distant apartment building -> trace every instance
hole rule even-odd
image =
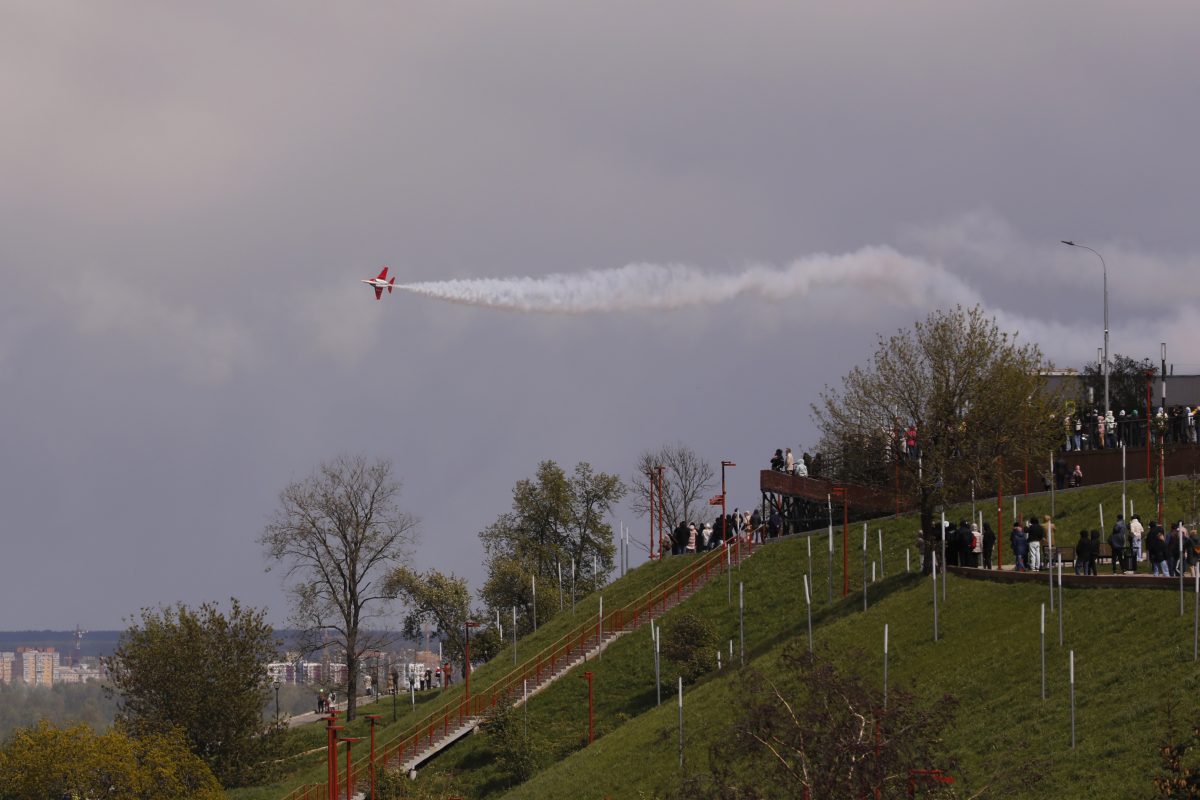
[[[92,668],[83,664],[63,666],[56,666],[53,671],[53,684],[78,684],[101,679],[101,673],[99,669]]]
[[[22,669],[22,676],[24,683],[30,686],[37,686],[50,687],[54,685],[55,671],[60,665],[60,654],[53,648],[48,648],[41,650],[34,648],[19,648],[17,654],[21,657]]]
[[[14,677],[14,671],[17,667],[17,653],[10,651],[0,652],[0,683],[6,684],[12,684]],[[20,677],[19,672],[17,677]]]

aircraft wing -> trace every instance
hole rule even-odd
[[[376,300],[381,299],[382,293],[382,287],[376,286],[374,288]]]

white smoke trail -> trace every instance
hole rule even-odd
[[[980,301],[977,293],[941,266],[902,254],[889,247],[867,247],[843,255],[813,254],[784,266],[753,265],[732,273],[709,273],[692,266],[637,263],[610,270],[592,270],[577,274],[553,274],[542,277],[516,277],[496,279],[462,279],[404,284],[395,288],[455,303],[523,312],[573,314],[637,310],[669,310],[725,302],[746,294],[776,300],[804,296],[822,288],[851,287],[878,293],[896,302],[923,307],[958,304],[969,306]]]

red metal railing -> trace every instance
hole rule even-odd
[[[676,602],[682,600],[685,589],[689,592],[704,584],[715,574],[722,574],[727,565],[725,548],[719,548],[705,554],[629,603],[577,626],[548,646],[468,698],[465,693],[455,701],[443,705],[378,747],[375,763],[402,762],[406,755],[417,756],[424,740],[426,747],[433,747],[435,731],[440,729],[442,738],[449,735],[452,719],[457,727],[472,718],[481,716],[521,696],[527,680],[532,688],[538,688],[561,667],[586,654],[594,642],[598,647],[602,636],[640,627],[657,613],[666,613],[673,594]],[[322,783],[300,786],[282,800],[320,800],[328,795],[328,784]],[[732,552],[729,567],[739,560],[734,542],[728,545]]]

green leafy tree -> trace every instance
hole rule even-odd
[[[124,798],[128,800],[218,800],[226,795],[206,764],[189,750],[186,740],[177,731],[133,737],[119,726],[99,735],[83,724],[60,729],[43,721],[36,728],[17,730],[0,749],[0,794],[6,800],[46,800],[50,798]]]
[[[471,616],[469,610],[470,594],[466,580],[452,574],[446,575],[434,568],[422,573],[406,567],[398,567],[387,577],[386,592],[395,597],[407,608],[402,625],[403,636],[411,640],[417,640],[426,626],[432,624],[438,631],[443,641],[443,656],[451,661],[465,665],[466,628],[468,621],[483,624]],[[476,635],[471,635],[472,660],[486,660],[495,650],[494,635],[490,647],[486,639]]]
[[[330,634],[343,654],[347,669],[347,720],[355,717],[361,660],[365,651],[384,649],[393,639],[382,631],[384,625],[370,626],[388,610],[387,576],[399,564],[406,562],[415,539],[416,520],[396,506],[402,486],[392,478],[390,461],[368,462],[364,457],[340,457],[322,465],[309,478],[286,487],[280,495],[280,507],[260,539],[270,560],[282,568],[293,602],[293,622],[303,633],[301,648],[311,653],[326,646]]]
[[[545,621],[557,611],[558,570],[561,565],[566,583],[572,557],[576,563],[576,591],[589,592],[602,586],[613,567],[615,548],[611,526],[606,520],[613,507],[625,494],[626,488],[617,476],[593,471],[589,464],[580,462],[570,477],[553,460],[540,463],[535,479],[520,479],[514,487],[512,510],[504,514],[479,535],[484,546],[488,577],[480,593],[490,613],[499,608],[502,616],[515,605],[523,609],[519,621],[522,632],[530,629],[533,611],[532,578],[536,576],[538,587],[538,620]]]
[[[1139,360],[1115,353],[1111,359],[1111,367],[1109,375],[1109,404],[1115,416],[1120,410],[1137,411],[1140,418],[1145,416],[1146,380],[1147,372],[1156,377],[1159,367],[1147,357]],[[1101,363],[1090,361],[1083,369],[1081,376],[1080,394],[1077,398],[1077,408],[1082,411],[1092,407],[1103,413],[1104,379]]]
[[[844,377],[840,391],[826,387],[811,412],[821,435],[821,450],[836,479],[893,489],[898,474],[903,495],[919,508],[922,528],[929,540],[934,538],[934,508],[968,496],[972,486],[1010,490],[1026,463],[1035,468],[1047,461],[1062,436],[1061,399],[1048,391],[1042,373],[1049,368],[1035,344],[1018,344],[1014,335],[1004,332],[978,308],[937,311],[911,329],[880,340],[869,367],[857,367]],[[909,425],[917,429],[920,456],[900,454],[898,444]],[[927,547],[925,568],[928,572],[933,547]]]
[[[264,665],[275,657],[278,644],[262,610],[244,607],[234,598],[226,615],[215,604],[205,603],[194,611],[183,605],[141,611],[140,622],[126,629],[108,662],[112,689],[119,697],[118,718],[134,736],[166,735],[177,729],[195,754],[205,761],[224,786],[241,786],[261,777],[258,764],[275,753],[280,739],[280,727],[263,721],[261,713],[271,691]]]

